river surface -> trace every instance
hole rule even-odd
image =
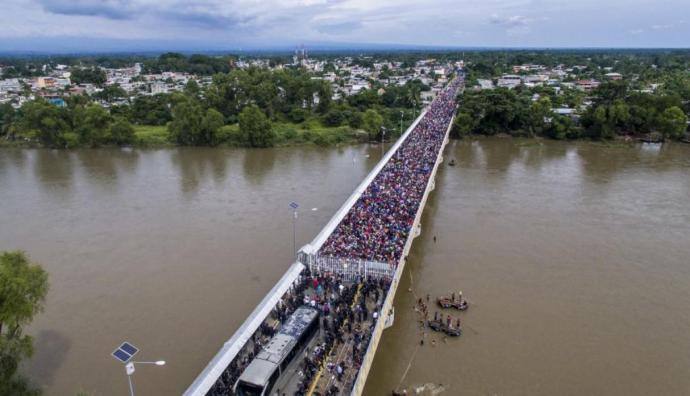
[[[614,147],[592,144],[489,139],[450,143],[445,157],[457,159],[456,167],[443,166],[423,218],[423,233],[415,242],[396,300],[396,324],[384,333],[366,389],[366,395],[383,395],[399,385],[443,384],[446,394],[544,394],[682,395],[690,392],[690,145]],[[23,370],[50,395],[73,395],[81,389],[96,395],[124,395],[129,391],[123,366],[109,355],[125,339],[141,349],[137,360],[166,359],[166,366],[140,366],[133,377],[137,395],[180,395],[288,267],[292,256],[292,214],[287,204],[294,200],[300,204],[296,238],[298,246],[312,239],[380,157],[380,145],[322,149],[306,147],[259,150],[220,149],[102,150],[0,150],[0,250],[24,249],[49,272],[51,286],[44,313],[39,314],[27,331],[35,336],[36,353]],[[417,347],[422,336],[413,310],[414,296],[462,290],[472,305],[462,316],[466,329],[462,337],[431,345]]]

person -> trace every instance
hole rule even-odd
[[[433,240],[435,244],[437,240],[437,239],[436,235],[434,235]]]
[[[430,300],[430,294],[427,293],[426,298],[427,302],[431,301]]]
[[[450,327],[452,319],[450,315],[447,315],[447,326]]]
[[[435,339],[432,339],[432,346],[435,347],[436,346],[436,342]]]

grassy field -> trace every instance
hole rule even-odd
[[[168,141],[168,133],[166,125],[161,126],[135,125],[136,145],[147,146],[154,146],[169,145],[173,144]]]
[[[276,135],[275,146],[307,145],[311,144],[324,146],[333,145],[341,143],[353,143],[366,141],[366,133],[355,130],[348,126],[332,127],[324,126],[316,120],[311,120],[301,123],[273,122],[272,127]],[[236,147],[243,146],[243,138],[238,124],[225,125],[221,130],[218,137],[222,145],[232,146]]]

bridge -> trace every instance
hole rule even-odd
[[[361,395],[384,329],[392,325],[394,318],[393,302],[413,241],[421,232],[421,217],[429,195],[435,186],[435,179],[455,116],[455,97],[464,84],[463,76],[460,71],[458,76],[445,87],[396,142],[313,240],[299,250],[295,261],[234,334],[222,347],[186,391],[184,396],[197,396],[233,394],[232,387],[247,366],[262,350],[268,360],[281,358],[268,353],[275,350],[271,337],[283,327],[287,317],[302,302],[318,307],[328,317],[329,297],[324,297],[321,284],[347,298],[347,305],[341,305],[350,314],[349,321],[356,322],[356,336],[352,338],[352,323],[348,324],[349,333],[342,339],[337,329],[338,339],[320,337],[305,347],[317,356],[312,359],[315,363],[308,371],[297,363],[281,366],[279,379],[271,377],[271,386],[285,394],[340,394]],[[326,326],[335,324],[344,329],[349,316],[341,313],[337,321],[334,313]],[[338,375],[323,375],[327,369],[334,373],[337,367]],[[354,319],[355,306],[360,316]]]

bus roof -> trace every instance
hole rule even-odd
[[[314,319],[318,315],[318,311],[314,308],[303,306],[296,309],[294,313],[289,318],[285,324],[284,324],[278,334],[284,334],[296,338],[300,336]]]
[[[267,384],[271,376],[277,368],[277,364],[266,360],[258,359],[254,359],[244,371],[239,379],[240,382],[242,382],[263,387]]]

